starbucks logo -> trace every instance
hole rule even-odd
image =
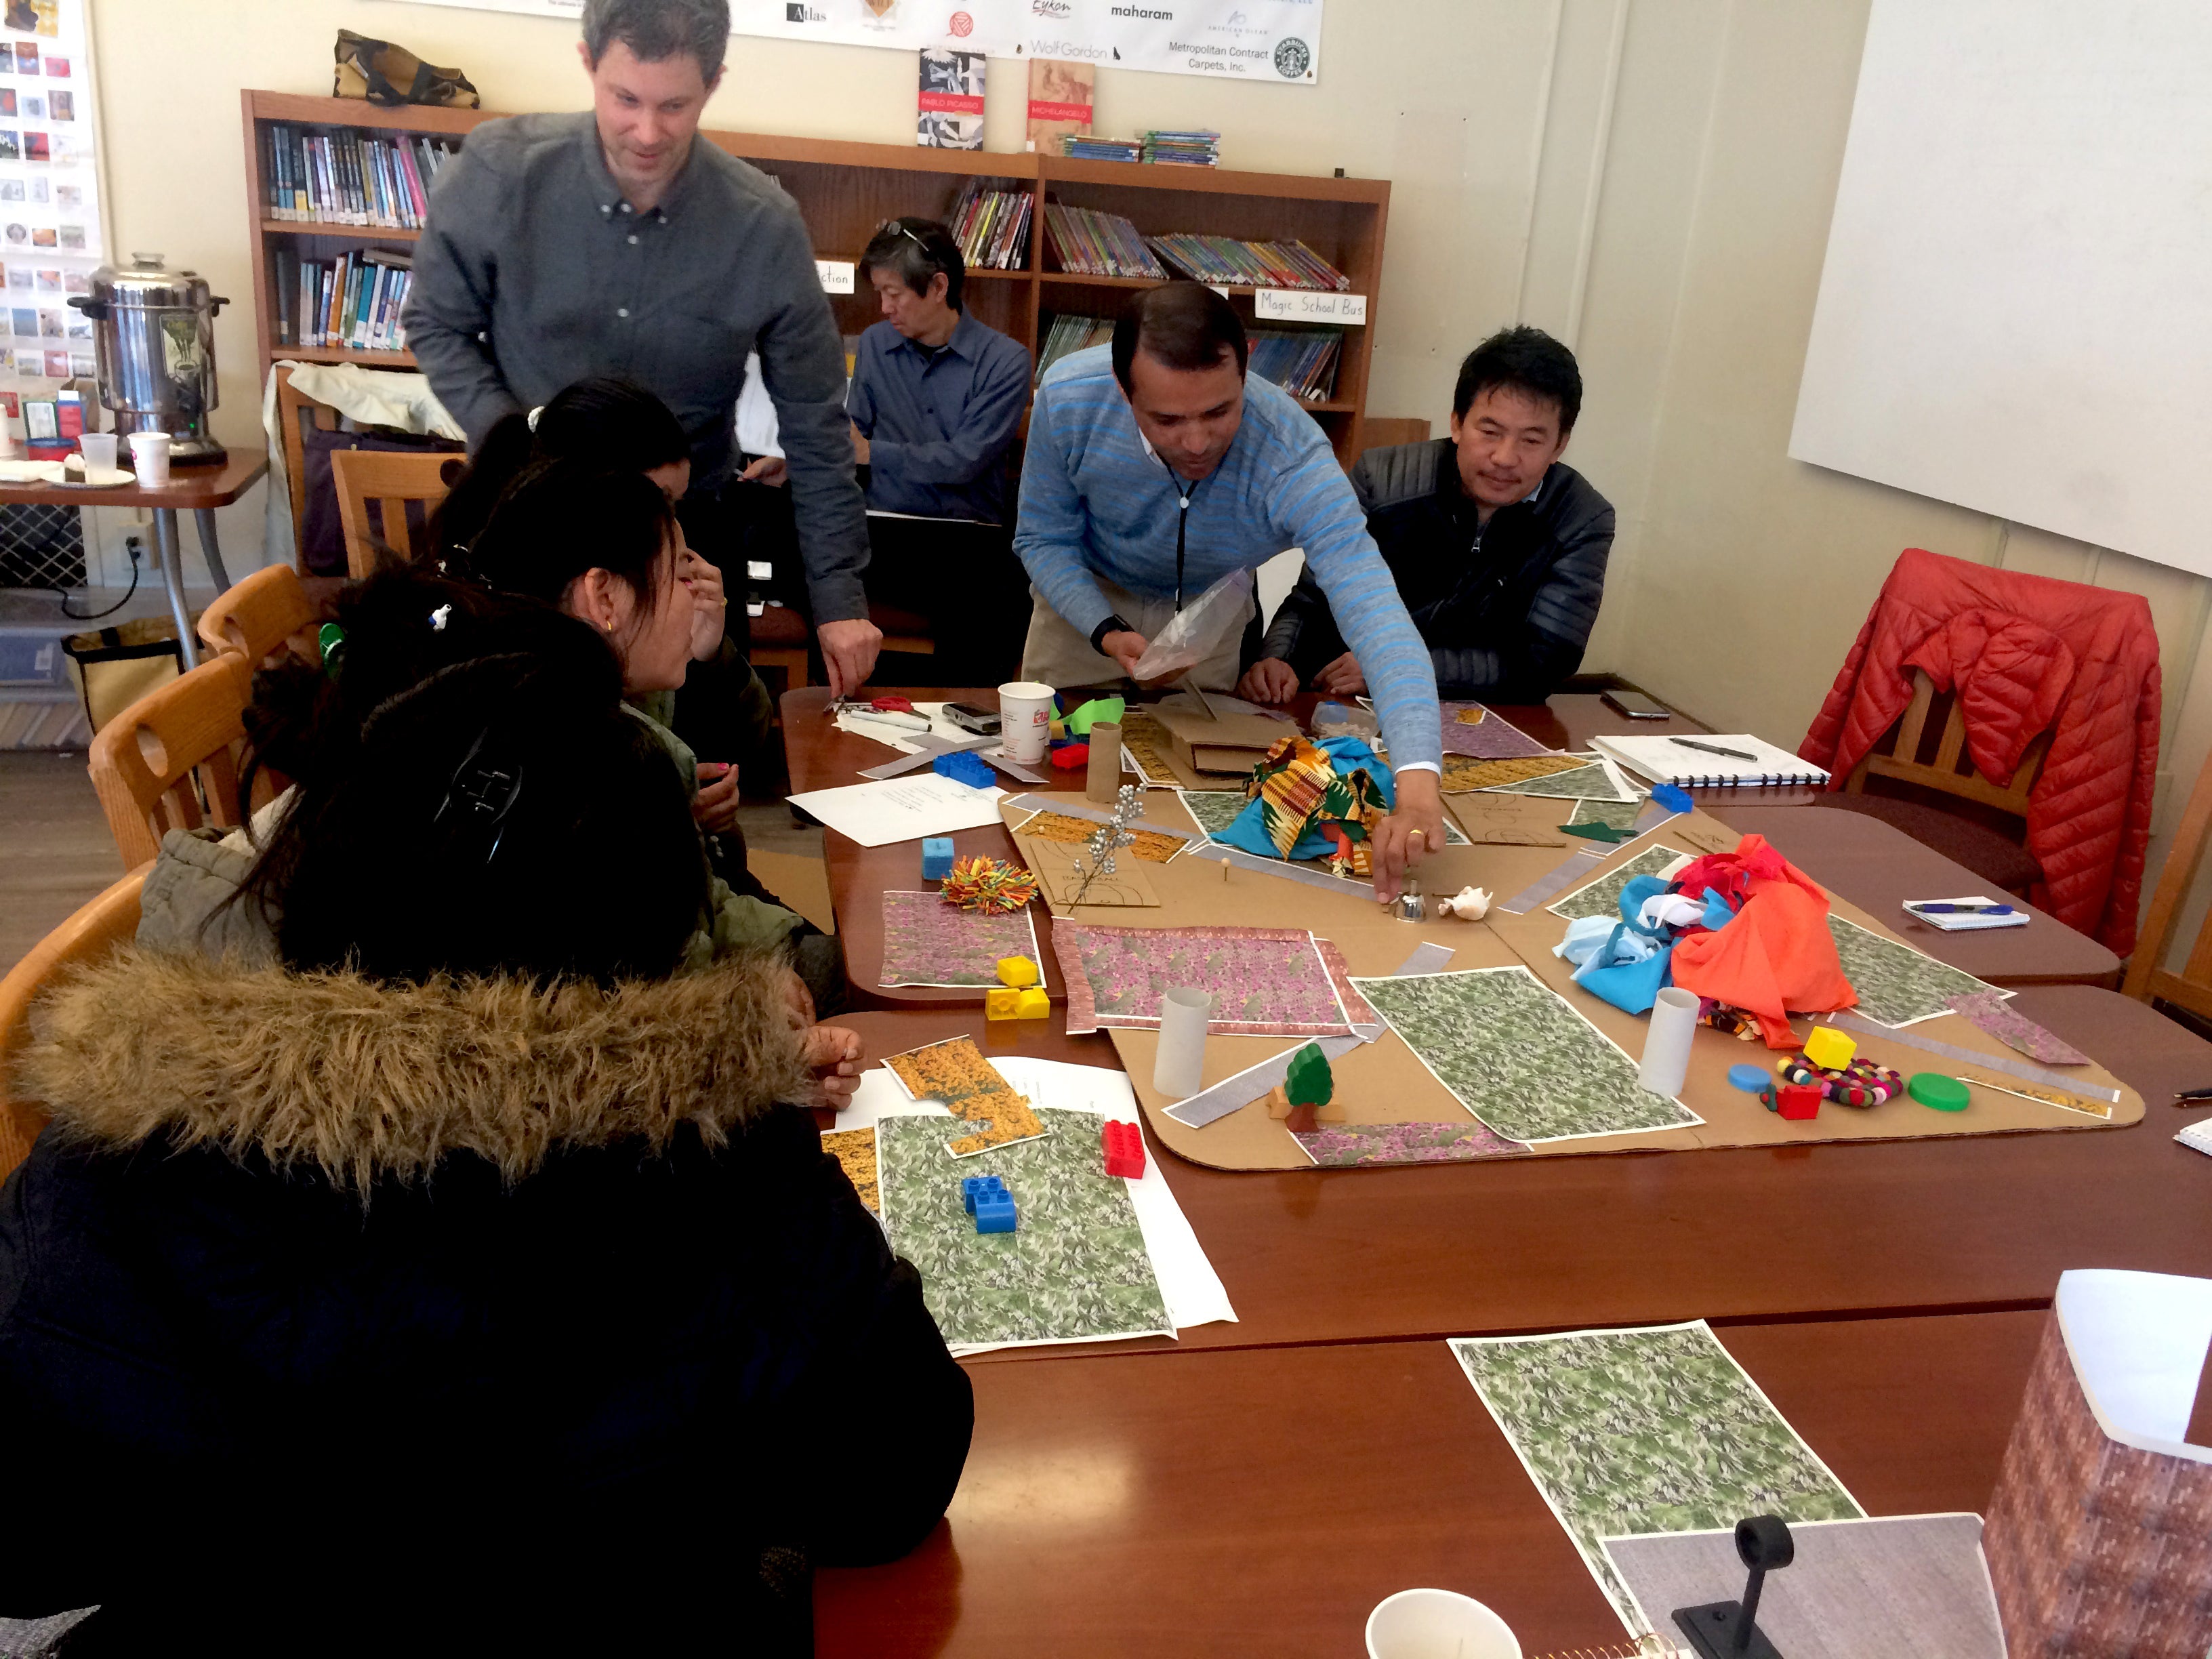
[[[1308,46],[1299,38],[1285,37],[1278,43],[1273,52],[1273,64],[1283,78],[1296,79],[1304,77],[1310,70],[1311,58]]]

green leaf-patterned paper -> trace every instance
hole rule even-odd
[[[1051,1131],[1045,1136],[957,1159],[945,1153],[946,1121],[943,1117],[886,1115],[876,1126],[881,1215],[893,1250],[913,1263],[921,1276],[924,1301],[951,1346],[1082,1340],[1174,1332],[1124,1178],[1104,1175],[1098,1115],[1040,1108],[1036,1113]],[[1000,1175],[1013,1196],[1018,1224],[1012,1234],[978,1234],[961,1200],[962,1176]]]
[[[1675,1100],[1642,1090],[1633,1060],[1523,965],[1425,975],[1407,975],[1352,981],[1437,1080],[1473,1115],[1504,1138],[1521,1142],[1654,1130],[1700,1123],[1702,1120]]]
[[[1572,811],[1564,822],[1571,824],[1599,823],[1620,830],[1632,830],[1644,809],[1643,800],[1612,801],[1583,799],[1576,800]]]
[[[1592,799],[1611,800],[1633,800],[1638,799],[1632,791],[1626,793],[1603,763],[1594,762],[1589,765],[1547,775],[1488,787],[1487,792],[1566,799]]]
[[[1728,1528],[1750,1515],[1772,1514],[1790,1522],[1863,1518],[1862,1509],[1701,1322],[1677,1326],[1528,1338],[1458,1339],[1448,1345],[1607,1597],[1632,1632],[1640,1628],[1632,1602],[1599,1547],[1601,1538]]]
[[[1661,874],[1668,866],[1689,855],[1674,848],[1654,845],[1580,888],[1567,893],[1546,907],[1551,913],[1571,920],[1600,915],[1618,920],[1620,895],[1631,880],[1643,874]]]
[[[1883,1024],[1899,1027],[1948,1012],[1950,998],[1995,989],[1969,974],[1832,914],[1827,920],[1844,973],[1859,998],[1856,1012]]]

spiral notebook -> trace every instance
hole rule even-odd
[[[1655,736],[1603,736],[1592,738],[1590,745],[1653,781],[1685,788],[1788,784],[1826,785],[1831,774],[1766,741],[1749,734],[1701,734],[1686,739]]]

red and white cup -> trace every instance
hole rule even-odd
[[[999,687],[1002,745],[1007,758],[1018,763],[1033,763],[1044,759],[1049,744],[1051,705],[1054,694],[1052,687],[1035,682],[1009,682]]]

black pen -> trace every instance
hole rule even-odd
[[[2212,1086],[2178,1092],[2173,1097],[2176,1103],[2186,1102],[2212,1102]]]
[[[1669,739],[1673,743],[1702,752],[1756,763],[1759,757],[1755,755],[1676,737]]]

